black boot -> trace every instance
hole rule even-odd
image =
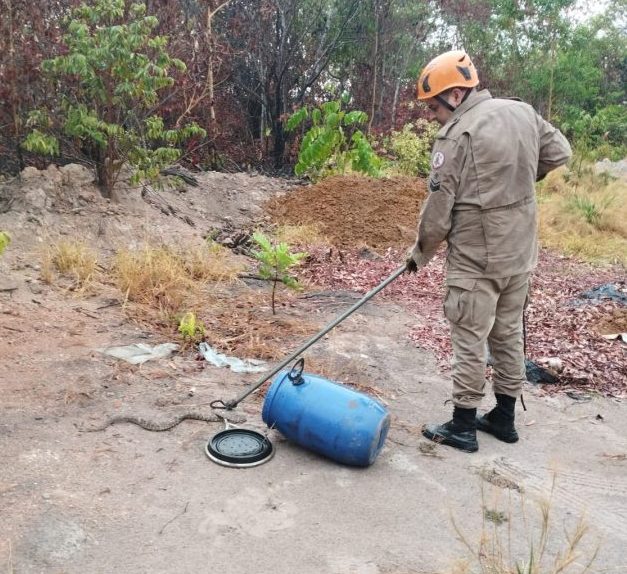
[[[495,394],[497,405],[489,412],[481,416],[477,417],[476,422],[477,429],[491,434],[501,441],[508,443],[516,443],[519,439],[518,434],[514,426],[516,398],[502,394]]]
[[[423,426],[422,431],[423,436],[435,442],[454,447],[466,452],[474,452],[478,450],[478,445],[476,435],[476,408],[470,409],[462,408],[455,406],[452,420],[441,425],[427,425]]]

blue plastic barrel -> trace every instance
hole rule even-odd
[[[373,463],[383,446],[390,424],[390,416],[386,408],[369,396],[315,375],[304,373],[294,378],[289,371],[281,371],[273,381],[265,397],[262,413],[263,421],[270,427],[276,428],[289,440],[307,449],[344,464],[355,466],[367,466]]]

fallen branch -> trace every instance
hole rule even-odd
[[[257,275],[241,273],[242,274],[238,274],[238,278],[247,279],[251,279],[265,281],[273,281],[273,278],[266,278],[259,275]]]

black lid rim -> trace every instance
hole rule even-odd
[[[226,429],[213,436],[206,444],[205,451],[208,457],[215,462],[225,466],[242,467],[255,466],[264,463],[271,459],[274,454],[274,447],[268,438],[259,432],[248,429]],[[260,442],[261,450],[253,454],[246,454],[241,456],[224,454],[220,452],[218,443],[222,438],[239,434],[254,438]]]

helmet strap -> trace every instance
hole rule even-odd
[[[451,105],[445,98],[439,94],[435,96],[436,100],[450,111],[453,112],[457,109]],[[466,89],[461,101],[459,105],[463,104],[468,97],[472,89]]]
[[[449,111],[454,112],[456,108],[451,105],[448,101],[439,94],[435,96],[435,98],[438,102],[449,110]]]

